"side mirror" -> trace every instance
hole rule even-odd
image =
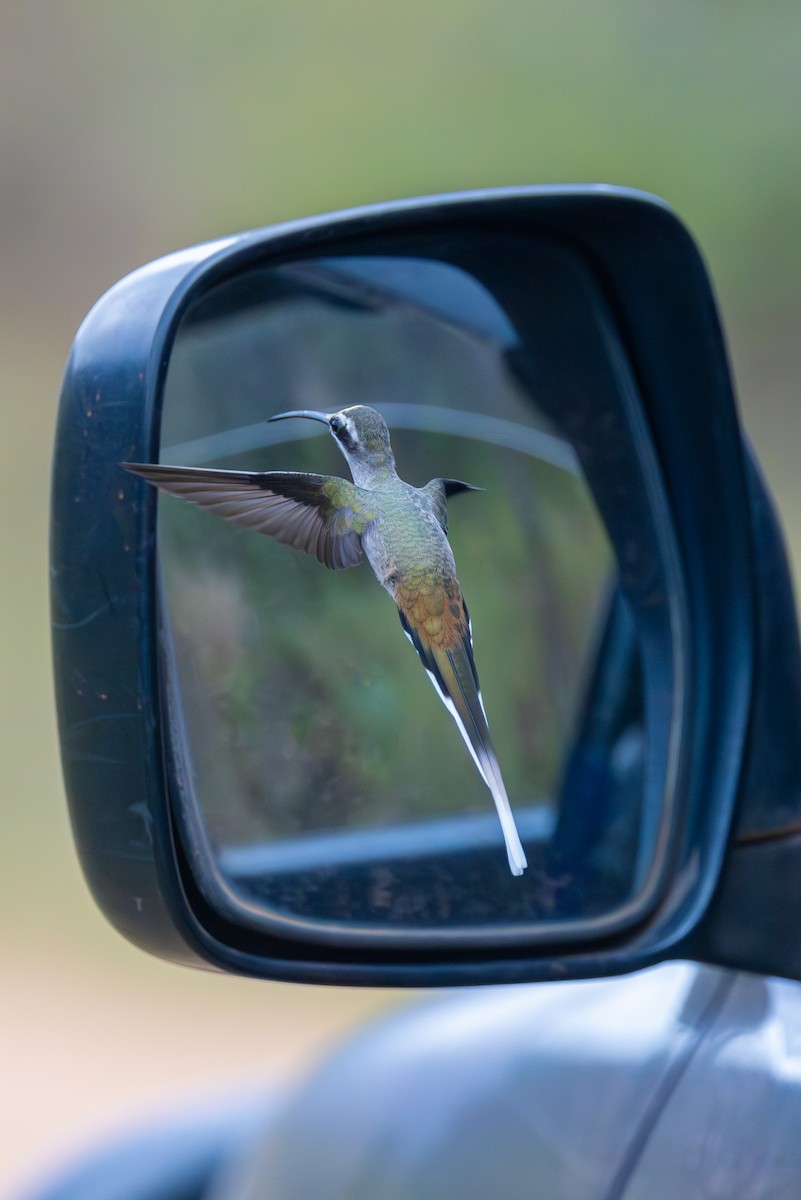
[[[391,204],[246,234],[170,256],[123,279],[91,311],[75,340],[64,383],[55,459],[52,558],[55,675],[66,787],[82,866],[101,909],[130,940],[167,958],[272,978],[400,985],[478,983],[611,973],[680,952],[708,909],[731,831],[752,702],[758,624],[747,466],[709,283],[691,238],[662,202],[623,189],[513,190]],[[267,419],[301,409],[316,422]],[[387,433],[405,491],[389,469]],[[394,606],[420,657],[404,645]]]

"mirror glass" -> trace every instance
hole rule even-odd
[[[289,409],[335,414],[357,404],[379,411],[388,425],[399,478],[419,488],[436,477],[465,481],[477,488],[448,496],[448,539],[472,624],[474,658],[492,742],[529,867],[513,876],[492,795],[455,720],[402,629],[395,603],[366,560],[348,569],[329,570],[314,557],[172,495],[159,497],[159,541],[166,685],[173,721],[179,823],[203,869],[254,924],[420,930],[572,921],[609,915],[636,895],[653,863],[661,811],[645,804],[650,747],[644,691],[643,639],[586,465],[591,452],[585,429],[569,415],[578,386],[575,361],[605,363],[593,386],[612,395],[617,386],[588,288],[569,272],[560,273],[561,307],[571,309],[573,348],[566,356],[541,315],[554,301],[552,262],[530,268],[525,311],[535,316],[540,346],[488,272],[425,256],[344,256],[251,268],[206,292],[190,307],[177,330],[163,391],[160,462],[247,472],[296,472],[352,479],[348,464],[328,426],[311,419],[266,420]],[[380,535],[393,540],[406,517],[403,511]]]

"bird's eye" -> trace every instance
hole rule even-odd
[[[342,432],[345,427],[345,423],[340,416],[336,415],[330,418],[330,427],[332,432],[337,436]]]

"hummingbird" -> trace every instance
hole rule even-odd
[[[386,421],[374,408],[359,404],[332,413],[298,409],[273,415],[268,421],[302,418],[325,423],[348,464],[353,482],[337,476],[285,471],[253,472],[209,468],[127,463],[123,466],[163,490],[310,555],[332,570],[353,567],[366,557],[377,579],[395,601],[402,626],[440,697],[456,723],[479,772],[492,795],[503,832],[511,873],[519,877],[527,864],[490,735],[473,654],[471,625],[448,538],[447,498],[460,492],[481,490],[459,480],[437,477],[419,489],[399,478]]]

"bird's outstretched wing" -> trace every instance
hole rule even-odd
[[[162,490],[172,493],[238,524],[262,533],[315,557],[331,570],[355,566],[363,556],[361,533],[375,516],[365,493],[347,480],[336,477],[298,472],[245,472],[207,468],[125,463],[124,467]]]
[[[420,490],[427,496],[439,523],[444,532],[448,533],[448,520],[447,501],[449,497],[464,491],[482,491],[483,489],[462,481],[448,478],[434,478]]]
[[[396,590],[395,597],[402,626],[415,647],[441,699],[453,716],[478,769],[492,794],[504,836],[510,869],[513,875],[522,875],[527,863],[488,728],[474,660],[469,616],[455,578],[449,586],[432,589]]]

